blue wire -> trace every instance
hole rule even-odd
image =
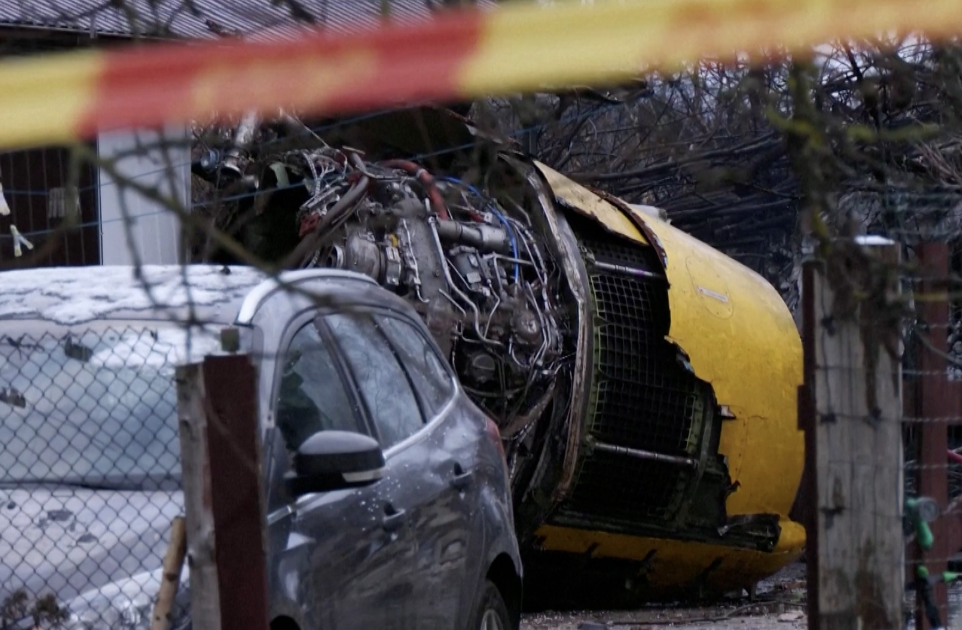
[[[499,220],[506,229],[512,249],[513,257],[519,259],[518,249],[514,232],[507,220],[497,209],[495,203],[487,198],[476,188],[472,185],[450,176],[440,177],[441,180],[463,186],[482,200],[489,206],[492,212]],[[519,279],[519,265],[516,261],[514,264],[514,280],[516,284]]]

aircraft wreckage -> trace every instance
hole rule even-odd
[[[455,367],[465,390],[500,426],[511,473],[517,532],[525,553],[526,599],[565,593],[566,600],[590,603],[594,594],[619,595],[625,601],[746,588],[800,556],[804,543],[804,527],[788,518],[803,471],[803,436],[797,427],[796,390],[802,379],[802,349],[793,317],[773,287],[756,273],[665,222],[654,208],[635,206],[582,186],[477,130],[447,109],[420,108],[332,126],[322,134],[293,134],[294,118],[264,123],[250,116],[216,142],[201,143],[194,169],[224,199],[241,190],[216,220],[262,258],[294,267],[329,266],[361,271],[412,302]],[[415,154],[434,155],[417,163],[402,158]],[[208,261],[233,262],[214,252]]]

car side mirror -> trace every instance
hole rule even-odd
[[[285,482],[291,496],[296,497],[311,493],[325,492],[369,485],[381,479],[384,473],[385,459],[379,444],[374,438],[358,433],[331,430],[317,432],[305,440],[297,450],[294,459],[294,471],[286,476]]]

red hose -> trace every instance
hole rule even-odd
[[[962,455],[951,450],[948,450],[947,453],[948,458],[953,462],[962,464]]]
[[[450,216],[442,195],[436,185],[433,177],[427,170],[415,163],[407,160],[394,159],[385,161],[381,163],[384,167],[403,170],[416,177],[421,184],[425,187],[429,199],[434,210],[442,220],[449,220]]]

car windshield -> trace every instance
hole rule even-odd
[[[27,327],[28,332],[7,327],[0,328],[0,485],[29,484],[74,484],[92,488],[139,489],[149,486],[179,484],[180,471],[174,376],[175,366],[219,350],[219,338],[210,330],[183,328],[171,323],[142,323],[76,330],[53,327]]]

